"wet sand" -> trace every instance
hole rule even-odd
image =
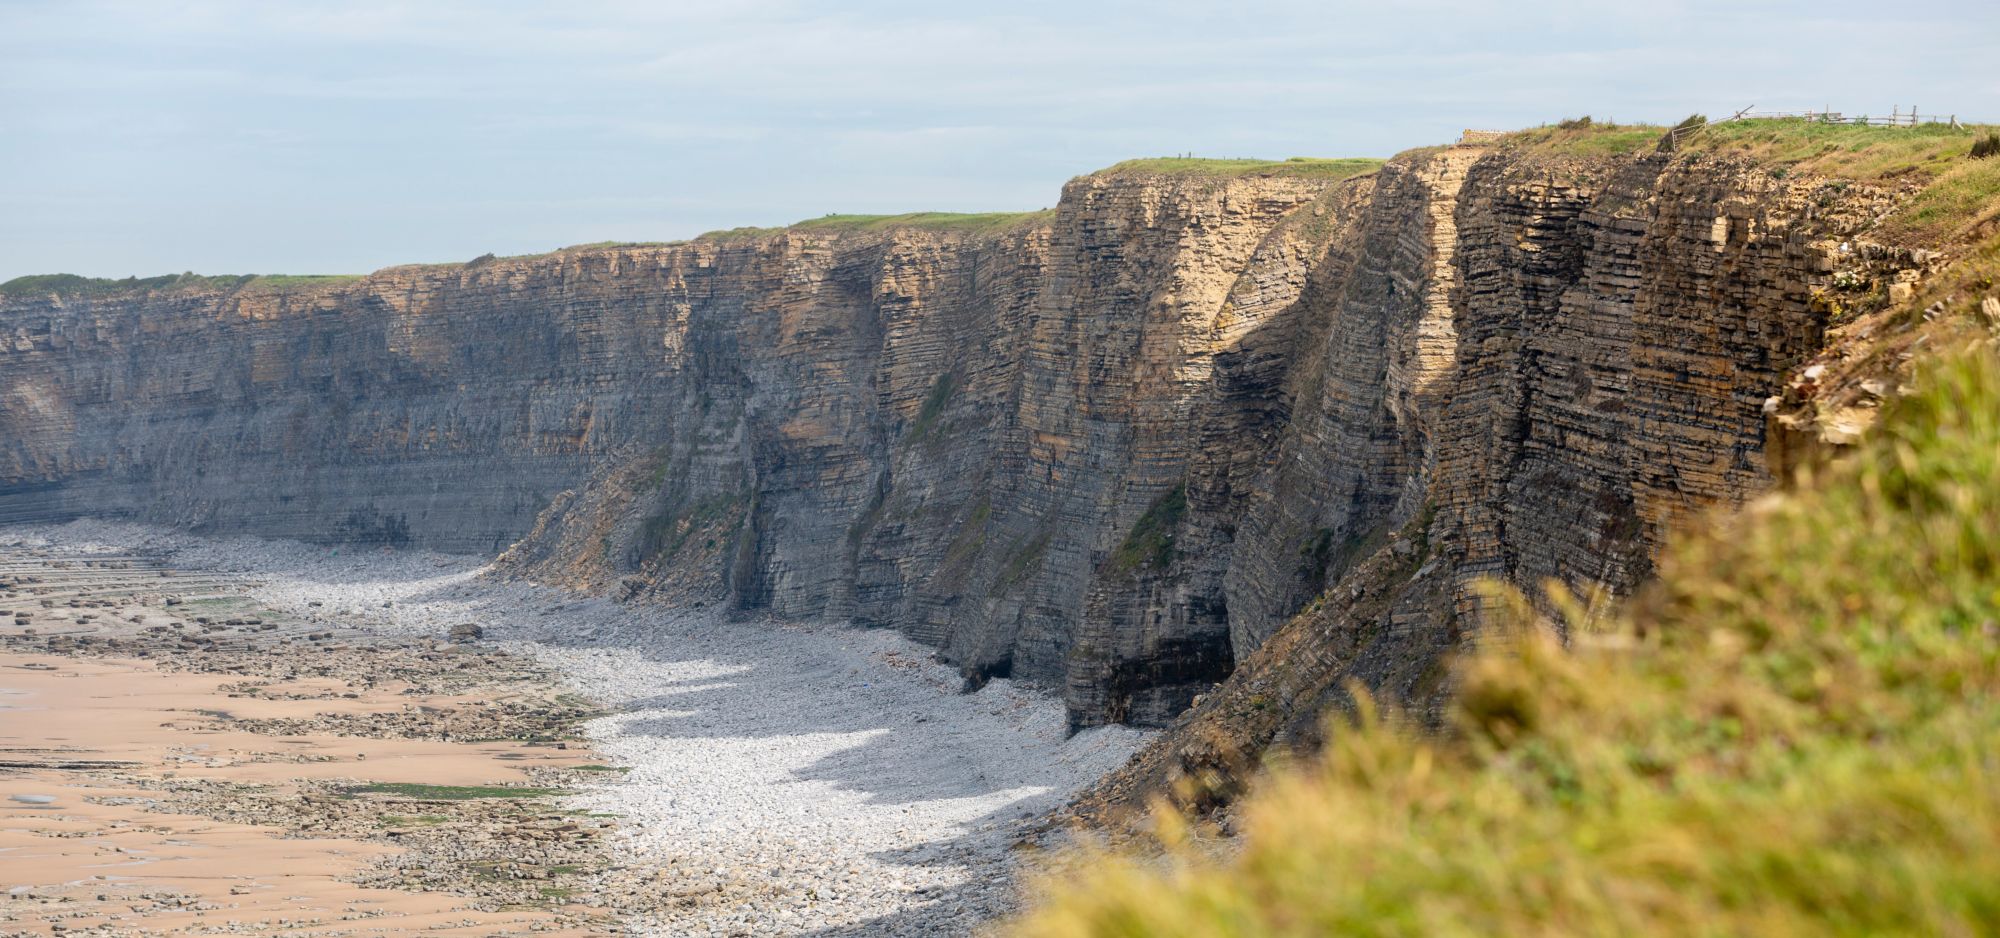
[[[381,855],[341,854],[336,879],[357,887],[391,887],[485,913],[547,911],[551,927],[685,938],[790,935],[835,938],[972,934],[1016,905],[1025,838],[1045,838],[1039,817],[1131,754],[1147,734],[1118,726],[1069,735],[1061,702],[1001,677],[968,694],[955,670],[901,635],[834,622],[739,621],[716,611],[613,601],[511,579],[475,559],[415,551],[357,550],[243,538],[209,539],[117,523],[81,522],[52,529],[0,529],[0,651],[155,664],[160,673],[224,678],[221,725],[176,714],[182,732],[249,733],[271,755],[295,735],[343,746],[362,736],[368,759],[334,769],[214,766],[214,771],[278,771],[290,781],[266,787],[160,768],[136,785],[155,799],[151,810],[390,851]],[[491,759],[524,770],[534,785],[574,790],[574,797],[441,799],[404,789],[360,791],[354,778],[423,781],[380,768],[390,756],[381,739],[486,746],[478,740],[512,740]],[[534,757],[579,750],[585,737],[604,766],[558,768]],[[385,919],[323,925],[321,933],[362,934]],[[504,934],[508,926],[472,923],[464,933]],[[431,924],[414,915],[395,928],[418,933]],[[224,745],[201,758],[236,758]],[[271,703],[314,700],[298,711]]]
[[[589,841],[603,822],[566,816],[542,799],[515,799],[499,789],[532,789],[592,762],[583,747],[538,740],[457,741],[424,732],[425,723],[475,728],[481,711],[506,709],[506,694],[441,694],[372,666],[438,655],[446,673],[489,659],[418,648],[336,648],[359,668],[285,678],[300,654],[278,630],[252,631],[223,651],[179,651],[181,610],[128,595],[102,607],[72,607],[74,579],[102,584],[132,577],[32,575],[18,558],[0,610],[33,609],[28,621],[0,615],[0,883],[10,887],[0,909],[0,935],[180,935],[251,933],[301,935],[597,935],[617,933],[610,913],[571,905],[558,877],[474,863],[465,883],[430,889],[433,870],[402,870],[403,839],[419,834],[444,845],[545,828],[568,840]],[[527,882],[529,901],[479,888],[472,880]],[[194,658],[220,655],[214,671],[185,669]],[[368,783],[418,784],[435,788],[368,790]],[[488,731],[506,733],[517,728],[493,719]],[[15,796],[54,798],[51,804],[26,804]],[[370,727],[386,730],[374,735],[342,735]]]

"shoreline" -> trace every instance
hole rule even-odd
[[[896,634],[827,623],[726,622],[713,613],[628,605],[485,575],[480,560],[418,552],[388,553],[249,539],[210,540],[133,525],[82,522],[55,528],[0,528],[0,545],[51,538],[69,548],[153,552],[186,569],[256,579],[245,595],[317,630],[435,641],[459,624],[478,624],[489,646],[532,662],[609,710],[579,725],[598,757],[620,768],[566,800],[579,810],[621,815],[605,842],[617,866],[650,876],[657,894],[626,911],[630,933],[648,935],[810,934],[814,935],[959,934],[1015,906],[1018,841],[1037,819],[1122,760],[1150,734],[1118,726],[1067,737],[1059,703],[1002,679],[971,695],[926,649]]]
[[[314,631],[241,595],[243,585],[221,576],[185,574],[141,557],[0,548],[0,868],[9,890],[0,914],[9,934],[128,935],[280,933],[298,935],[613,935],[619,930],[610,909],[570,900],[583,883],[602,894],[614,875],[604,841],[610,821],[580,817],[562,804],[567,792],[593,784],[593,754],[576,742],[584,708],[564,702],[544,671],[518,656],[452,643]]]

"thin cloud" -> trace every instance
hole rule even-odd
[[[1035,208],[1050,203],[1066,177],[1128,157],[1189,151],[1209,155],[1381,155],[1446,139],[1463,126],[1520,126],[1577,114],[1661,120],[1750,104],[1880,110],[1911,103],[1968,116],[2000,117],[2000,82],[1989,71],[2000,6],[1957,1],[1896,10],[1895,27],[1920,41],[1885,40],[1879,1],[1471,2],[1090,2],[1031,0],[980,9],[898,0],[833,5],[776,0],[693,5],[642,0],[369,0],[269,3],[246,0],[16,0],[0,9],[0,278],[56,270],[118,276],[174,270],[363,270],[406,261],[521,252],[604,237],[666,239],[734,225],[779,223],[832,211]]]

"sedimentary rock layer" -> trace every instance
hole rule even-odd
[[[893,627],[934,646],[973,683],[1004,674],[1063,688],[1074,724],[1166,722],[1230,675],[1189,720],[1254,713],[1239,737],[1267,741],[1327,703],[1350,676],[1412,700],[1436,690],[1438,656],[1473,630],[1477,576],[1629,589],[1676,520],[1765,486],[1762,402],[1821,338],[1814,290],[1859,256],[1836,249],[1879,196],[1700,156],[1559,157],[1522,150],[1459,148],[1411,152],[1362,177],[1117,170],[1073,180],[1056,210],[1006,222],[823,225],[430,267],[395,268],[347,283],[299,288],[176,289],[0,300],[0,522],[106,515],[318,541],[501,553],[507,570],[598,592]]]

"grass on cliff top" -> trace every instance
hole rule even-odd
[[[1971,146],[1992,128],[1973,124],[1956,128],[1938,122],[1909,127],[1865,126],[1811,122],[1801,118],[1747,120],[1716,124],[1687,144],[1688,151],[1746,157],[1776,172],[1795,172],[1884,185],[1907,181],[1925,185],[1922,191],[1868,234],[1869,239],[1929,248],[1963,241],[1986,229],[2000,213],[2000,158],[1972,159]]]
[[[1501,138],[1500,146],[1564,155],[1586,157],[1602,157],[1649,150],[1655,147],[1667,128],[1650,124],[1619,124],[1608,121],[1595,121],[1587,118],[1566,120],[1558,124],[1512,132]]]
[[[1054,208],[1020,212],[953,213],[949,212],[917,212],[898,214],[852,214],[836,213],[800,221],[784,227],[760,227],[750,226],[706,232],[694,239],[705,241],[759,238],[796,230],[840,233],[853,232],[874,232],[908,228],[917,230],[980,233],[1001,232],[1042,223],[1054,216]]]
[[[2000,363],[1989,348],[1926,365],[1916,394],[1891,404],[1878,433],[1857,453],[1670,550],[1654,590],[1631,608],[1597,620],[1563,598],[1575,638],[1564,649],[1544,624],[1525,624],[1458,665],[1459,692],[1447,732],[1429,735],[1370,711],[1332,733],[1324,754],[1265,779],[1241,809],[1241,849],[1221,856],[1191,845],[1186,825],[1162,815],[1165,858],[1110,854],[1074,857],[1041,883],[1042,905],[1011,927],[1015,936],[1598,935],[1967,935],[2000,933],[2000,537]],[[1502,619],[1530,620],[1518,596],[1495,591]]]
[[[1885,185],[1907,180],[1925,185],[1922,191],[1867,235],[1871,240],[1931,247],[1962,241],[1985,229],[2000,215],[2000,158],[1974,159],[1969,156],[1974,143],[1991,129],[1975,125],[1958,128],[1936,123],[1907,127],[1864,126],[1810,122],[1803,119],[1759,119],[1716,124],[1688,144],[1688,151],[1743,156],[1772,169]]]
[[[70,274],[28,275],[0,283],[0,297],[17,298],[57,295],[69,298],[168,290],[206,291],[253,290],[278,290],[338,283],[359,279],[361,275],[202,275],[184,273],[145,278],[129,277],[122,279],[86,277]]]
[[[1386,161],[1372,158],[1318,158],[1296,157],[1284,160],[1188,158],[1170,157],[1135,159],[1121,162],[1092,175],[1132,173],[1226,177],[1289,176],[1338,180],[1374,171]]]
[[[1908,175],[1937,176],[1966,159],[1977,134],[1970,128],[1954,129],[1945,124],[1923,124],[1912,128],[1818,123],[1799,118],[1742,120],[1714,124],[1687,144],[1688,151],[1746,156],[1756,162],[1820,175],[1870,182]]]
[[[799,230],[880,231],[904,228],[939,231],[985,232],[1000,231],[1041,222],[1053,216],[1053,208],[1026,212],[954,213],[948,212],[918,212],[893,215],[831,214],[794,223],[790,228]]]
[[[1976,137],[1988,128],[1970,126],[1954,129],[1945,124],[1925,124],[1914,127],[1867,126],[1813,122],[1798,118],[1736,120],[1711,124],[1705,132],[1686,140],[1684,151],[1737,155],[1767,166],[1871,183],[1910,174],[1940,175],[1965,159]],[[1664,126],[1576,120],[1507,134],[1501,145],[1568,155],[1599,156],[1651,151],[1668,129]]]

